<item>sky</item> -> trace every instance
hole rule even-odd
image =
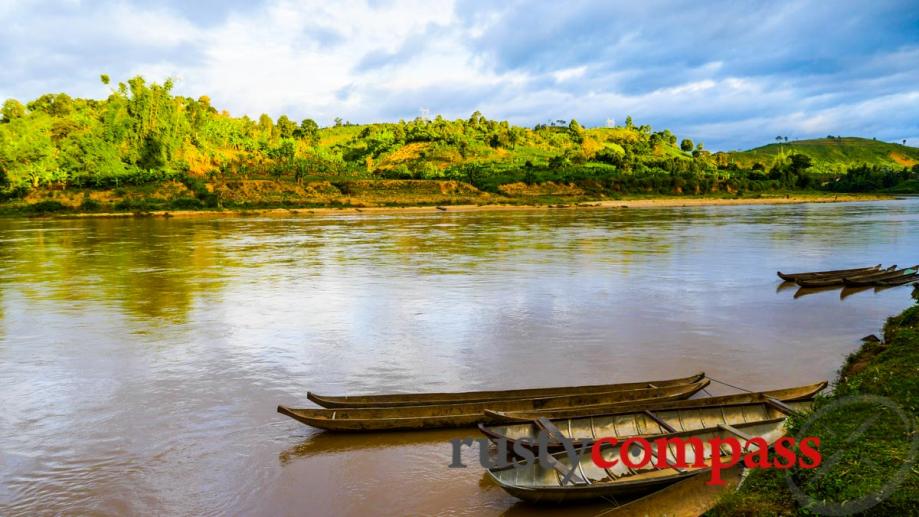
[[[120,2],[0,0],[0,100],[11,97],[26,101],[48,92],[66,92],[74,96],[104,98],[111,91],[98,80],[103,72],[119,82],[138,74],[158,82],[172,76],[177,94],[210,97],[214,106],[236,115],[311,118],[326,126],[336,117],[356,123],[412,119],[425,111],[451,118],[466,118],[477,109],[489,118],[530,126],[550,120],[575,118],[585,126],[621,125],[629,114],[635,121],[703,142],[711,150],[743,149],[766,144],[781,135],[793,139],[836,135],[872,137],[919,146],[919,1],[896,1],[695,2],[669,1],[474,2],[465,0],[199,1]]]

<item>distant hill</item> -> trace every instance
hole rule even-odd
[[[101,78],[112,90],[106,99],[74,98],[64,93],[46,94],[25,103],[9,98],[0,105],[0,201],[34,204],[49,201],[53,207],[86,210],[145,210],[153,207],[183,209],[226,206],[247,207],[349,204],[353,195],[373,205],[443,203],[445,198],[478,204],[483,196],[505,200],[537,196],[557,205],[560,198],[596,199],[623,195],[726,194],[761,193],[825,188],[840,192],[919,192],[919,168],[904,176],[900,170],[919,164],[919,149],[861,138],[833,138],[777,143],[746,151],[711,154],[702,143],[626,119],[623,126],[586,129],[575,120],[554,120],[526,128],[473,113],[468,118],[418,117],[412,120],[354,125],[338,117],[333,126],[321,127],[312,118],[296,122],[285,116],[236,117],[212,105],[207,95],[196,99],[172,94],[173,82],[147,83],[140,75],[113,86],[107,75]],[[419,181],[401,192],[398,181]],[[810,160],[795,159],[798,152],[810,156]],[[136,195],[127,195],[126,187],[136,187]],[[862,164],[884,166],[864,170]]]
[[[829,171],[835,168],[863,164],[896,167],[911,167],[919,163],[919,148],[858,137],[835,137],[774,143],[746,151],[719,153],[726,156],[742,168],[747,168],[758,162],[769,167],[777,157],[798,153],[808,155],[813,161],[817,169]]]

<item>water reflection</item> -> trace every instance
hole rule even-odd
[[[409,446],[434,445],[441,446],[448,450],[451,440],[469,438],[477,439],[481,437],[474,429],[446,429],[442,430],[430,430],[418,432],[391,432],[363,434],[359,435],[344,433],[315,432],[302,441],[290,447],[279,454],[279,460],[282,464],[286,464],[297,459],[307,457],[348,452],[357,453],[362,451],[390,449]]]
[[[196,298],[222,286],[223,267],[232,266],[215,253],[213,233],[204,228],[173,223],[167,219],[138,219],[129,224],[117,219],[92,219],[75,221],[0,221],[0,231],[17,239],[6,239],[3,260],[6,283],[15,282],[26,296],[33,299],[66,302],[76,308],[96,302],[117,303],[126,312],[141,319],[165,319],[171,322],[183,322]]]
[[[0,218],[0,386],[4,410],[0,417],[0,514],[35,513],[279,514],[313,512],[360,515],[386,510],[398,514],[495,514],[531,511],[483,479],[472,450],[463,452],[471,468],[450,470],[450,439],[468,431],[358,436],[316,433],[274,412],[278,403],[304,405],[307,389],[323,392],[437,391],[606,383],[682,376],[698,370],[749,389],[765,389],[829,379],[864,334],[877,333],[884,319],[909,304],[909,288],[799,294],[794,285],[777,284],[774,271],[836,269],[880,262],[912,264],[919,253],[919,200],[890,203],[622,210],[277,218],[44,220]],[[583,511],[592,515],[608,507],[601,505]]]

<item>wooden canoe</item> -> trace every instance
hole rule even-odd
[[[489,469],[488,474],[501,488],[517,498],[531,502],[549,502],[556,503],[582,501],[604,498],[616,498],[642,495],[696,475],[703,475],[710,470],[713,454],[721,455],[721,463],[728,463],[728,447],[713,451],[708,441],[716,438],[737,438],[743,445],[748,437],[760,437],[770,446],[785,434],[785,417],[729,426],[723,425],[691,431],[661,435],[655,438],[681,438],[685,442],[682,447],[688,466],[684,468],[658,468],[653,460],[643,467],[632,470],[619,461],[609,469],[600,468],[593,461],[591,454],[585,454],[573,465],[565,451],[548,455],[553,467],[544,467],[539,461],[514,463],[509,467]],[[696,457],[694,448],[689,442],[688,438],[698,438],[705,444],[702,453],[706,467],[692,467]],[[614,445],[604,444],[600,451],[607,461],[620,458],[620,444]],[[671,443],[666,453],[667,464],[677,462],[676,445]],[[574,468],[574,472],[568,484],[562,485],[563,477]],[[753,444],[744,453],[755,450],[757,446]],[[633,456],[633,460],[639,460],[639,456]]]
[[[810,400],[829,384],[825,381],[812,384],[790,388],[687,400],[667,401],[655,401],[650,403],[623,405],[608,405],[600,404],[557,409],[545,409],[534,411],[497,411],[490,409],[485,410],[489,420],[498,423],[520,423],[529,424],[541,418],[547,418],[553,420],[586,417],[594,417],[632,411],[636,409],[678,409],[690,407],[713,406],[728,404],[743,404],[763,401],[768,397],[784,402],[803,401]]]
[[[879,270],[882,264],[878,264],[870,267],[813,272],[794,273],[788,274],[780,272],[776,272],[778,276],[785,281],[794,282],[799,279],[808,279],[821,277],[825,278],[837,276],[841,277],[842,276],[861,273],[865,273]]]
[[[904,276],[892,279],[878,281],[877,284],[878,286],[887,287],[898,286],[908,284],[914,282],[919,281],[919,274],[914,274],[912,275],[904,275]]]
[[[799,279],[795,281],[801,286],[810,288],[817,287],[822,287],[841,286],[846,285],[846,279],[859,279],[867,277],[872,277],[892,273],[896,271],[898,266],[894,265],[886,269],[865,273],[855,274],[844,276],[825,277],[827,278],[818,277],[810,279]]]
[[[919,269],[919,265],[915,265],[910,267],[890,272],[879,273],[872,275],[847,278],[844,278],[844,284],[849,287],[857,287],[878,285],[880,281],[896,280],[902,277],[915,275]]]
[[[326,396],[308,392],[306,398],[323,407],[332,408],[364,407],[369,408],[451,404],[532,398],[541,398],[559,396],[610,392],[642,388],[665,387],[695,383],[704,379],[704,373],[700,373],[683,378],[612,384],[566,387],[462,392],[456,393],[430,393],[336,396]]]
[[[291,408],[281,405],[277,411],[308,425],[332,431],[348,431],[353,432],[395,430],[411,430],[469,426],[489,421],[483,410],[491,408],[500,411],[519,411],[558,408],[594,404],[612,404],[647,403],[653,401],[687,399],[711,383],[707,378],[695,383],[666,387],[646,388],[600,393],[554,397],[422,406],[404,406],[389,408],[353,408],[335,409]]]
[[[495,443],[503,441],[511,454],[517,441],[523,440],[522,445],[534,449],[538,447],[539,433],[544,433],[547,440],[545,444],[551,452],[565,448],[563,440],[569,440],[577,447],[592,445],[598,439],[605,437],[625,438],[632,436],[649,436],[716,427],[721,424],[734,426],[746,423],[785,417],[789,414],[811,412],[813,400],[786,402],[764,397],[761,401],[742,403],[728,403],[714,404],[704,398],[684,402],[697,403],[666,409],[642,409],[634,408],[600,416],[550,420],[545,417],[527,424],[479,425],[481,432]]]

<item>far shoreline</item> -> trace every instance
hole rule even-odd
[[[36,214],[18,213],[3,214],[7,217],[38,217],[64,219],[103,218],[173,218],[260,216],[267,217],[346,215],[376,215],[528,211],[588,210],[593,209],[669,208],[719,206],[775,205],[819,203],[845,203],[899,199],[895,196],[870,194],[840,194],[836,195],[791,195],[780,197],[747,198],[667,197],[574,202],[566,204],[482,204],[362,207],[350,206],[336,207],[240,208],[189,210],[158,210],[134,212],[81,212]]]

